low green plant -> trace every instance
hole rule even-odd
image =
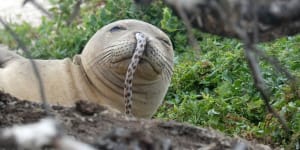
[[[203,126],[209,126],[220,130],[229,134],[242,136],[250,139],[257,138],[272,143],[291,143],[289,136],[285,133],[277,119],[272,116],[266,109],[264,104],[253,84],[253,80],[244,57],[242,44],[235,40],[222,38],[204,34],[203,39],[200,43],[202,55],[196,59],[194,53],[185,53],[178,56],[171,85],[164,104],[156,115],[161,118],[181,121]],[[295,134],[293,135],[298,137],[300,122],[299,123],[300,105],[299,99],[294,93],[288,84],[287,79],[273,70],[272,65],[262,61],[261,65],[264,78],[273,95],[271,105],[278,111],[280,115],[285,117],[289,126]],[[298,67],[294,67],[299,65],[299,49],[296,41],[299,40],[300,36],[286,38],[280,39],[275,42],[260,45],[261,48],[274,56],[279,57],[283,64],[287,66],[294,74],[299,75]],[[290,52],[281,52],[288,48]]]
[[[32,27],[28,24],[24,23],[20,25],[11,25],[12,27],[31,50],[32,54],[34,58],[60,58],[71,57],[81,52],[85,44],[94,33],[103,26],[111,22],[121,19],[139,19],[153,24],[165,31],[170,37],[174,45],[175,53],[175,67],[172,82],[163,104],[154,117],[169,120],[176,120],[182,122],[188,122],[196,125],[215,128],[224,132],[230,135],[238,135],[250,139],[263,139],[266,143],[277,144],[284,144],[293,147],[299,137],[300,127],[300,99],[293,93],[295,93],[287,83],[287,79],[282,75],[277,73],[270,64],[262,61],[261,64],[263,76],[272,94],[272,105],[280,114],[286,118],[289,128],[291,128],[294,134],[290,136],[285,133],[281,128],[281,124],[265,109],[265,105],[260,97],[253,84],[253,81],[244,57],[243,46],[239,41],[232,39],[228,39],[195,31],[196,38],[199,39],[199,44],[201,48],[200,56],[196,54],[188,43],[186,30],[183,24],[160,0],[156,1],[150,6],[139,6],[132,4],[132,0],[113,0],[101,1],[93,0],[86,3],[79,16],[69,25],[65,22],[71,16],[72,6],[76,3],[71,0],[64,1],[60,0],[50,0],[54,4],[51,12],[55,15],[53,20],[43,18],[42,24],[36,28]],[[300,44],[300,36],[280,38],[276,42],[262,44],[258,46],[271,55],[278,57],[281,61],[292,73],[298,77],[300,76],[300,63],[299,58]],[[0,43],[4,43],[9,45],[13,48],[17,48],[17,45],[11,37],[4,30],[0,30]]]

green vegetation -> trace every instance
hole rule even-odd
[[[300,138],[300,100],[294,95],[292,90],[287,84],[287,79],[273,70],[269,64],[262,62],[263,76],[273,95],[272,105],[288,122],[289,127],[293,130],[294,135],[287,135],[274,117],[266,111],[265,106],[259,94],[253,85],[253,81],[244,58],[243,47],[239,41],[215,36],[195,31],[196,38],[199,38],[199,44],[201,48],[201,56],[196,56],[187,42],[186,29],[177,17],[175,17],[169,9],[163,5],[161,1],[157,1],[149,7],[143,6],[137,6],[132,4],[130,0],[106,0],[105,7],[101,9],[102,3],[95,0],[91,1],[82,9],[81,14],[71,25],[67,25],[66,21],[70,16],[74,2],[73,0],[52,0],[52,3],[57,4],[51,10],[56,17],[52,21],[44,18],[42,24],[39,28],[34,28],[25,23],[21,25],[12,25],[14,30],[18,33],[23,40],[30,49],[34,58],[58,58],[71,57],[81,51],[89,38],[100,28],[104,25],[119,19],[131,18],[143,20],[159,27],[167,33],[172,39],[176,53],[174,74],[172,79],[172,83],[165,99],[164,103],[157,113],[155,117],[170,120],[176,120],[182,122],[188,122],[197,125],[217,129],[231,135],[236,135],[250,139],[258,139],[266,143],[277,144],[294,147],[296,140]],[[300,36],[283,38],[271,43],[266,43],[259,46],[271,55],[277,56],[288,69],[300,78]],[[0,29],[0,43],[9,44],[12,48],[16,48],[17,46],[13,39],[4,31]]]

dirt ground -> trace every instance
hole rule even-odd
[[[75,107],[51,106],[51,113],[55,118],[61,122],[66,134],[74,137],[84,142],[91,144],[100,150],[124,150],[128,149],[155,150],[167,150],[176,149],[180,150],[189,149],[210,150],[233,149],[242,150],[251,149],[255,150],[264,149],[271,149],[267,146],[254,143],[238,138],[231,138],[211,129],[202,128],[175,122],[167,122],[160,120],[132,119],[128,119],[120,114],[113,113],[100,106],[79,101]],[[0,127],[2,128],[11,126],[15,124],[23,124],[35,122],[47,116],[47,114],[40,104],[34,103],[27,101],[19,100],[9,95],[0,92]]]

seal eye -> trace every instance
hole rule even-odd
[[[157,38],[164,43],[169,46],[171,46],[170,42],[166,39],[162,38]]]
[[[111,33],[116,32],[122,30],[126,30],[126,28],[121,26],[115,26],[113,27],[109,30]]]

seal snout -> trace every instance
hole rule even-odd
[[[148,35],[144,33],[140,32],[136,32],[135,35],[140,34],[143,39],[144,37],[145,41],[145,45],[141,45],[139,46],[144,46],[144,50],[142,54],[141,52],[140,58],[139,65],[143,65],[148,66],[149,70],[151,67],[153,71],[157,74],[161,74],[162,70],[162,67],[159,65],[158,60],[159,54],[155,51],[157,51],[157,46],[156,46],[154,41],[155,39],[150,35]],[[136,45],[141,42],[142,41],[136,41]],[[135,53],[135,50],[132,52]],[[137,37],[136,39],[138,39]]]

